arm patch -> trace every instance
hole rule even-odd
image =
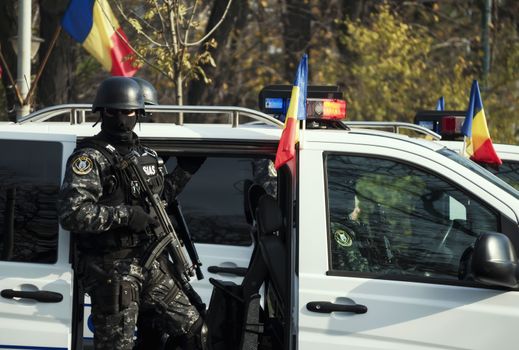
[[[80,155],[75,158],[72,162],[72,169],[75,174],[80,175],[85,175],[91,172],[93,168],[93,160],[88,156],[84,155]]]

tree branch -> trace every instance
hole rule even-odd
[[[111,22],[109,17],[106,12],[102,6],[100,6],[101,9],[104,15],[114,30],[114,31],[118,36],[131,50],[134,54],[140,58],[143,62],[147,64],[158,72],[166,77],[170,80],[174,81],[169,75],[157,66],[149,61],[132,46],[125,37],[121,35],[116,29],[113,23]]]
[[[185,41],[187,44],[188,39],[188,35],[190,26],[193,20],[197,5],[198,5],[198,0],[196,0],[192,10],[190,19],[188,21],[186,28],[184,43]],[[177,30],[178,32],[178,27]]]
[[[167,43],[168,43],[168,50],[169,48],[169,44],[167,40],[166,37],[167,29],[166,31],[165,21],[161,13],[160,7],[159,6],[157,0],[153,0],[155,7],[157,11],[157,14],[159,18],[162,28],[162,34],[163,40]]]
[[[183,45],[187,47],[192,46],[200,45],[203,41],[207,40],[212,34],[221,24],[225,18],[228,11],[233,0],[229,0],[224,12],[221,18],[217,24],[203,37],[199,40],[195,42],[191,43],[186,42],[182,42]]]
[[[134,28],[137,32],[139,34],[143,36],[151,43],[156,46],[161,47],[167,47],[168,45],[167,41],[166,40],[166,44],[161,44],[154,40],[143,31],[139,31],[135,29],[135,26]],[[116,6],[120,13],[122,15],[126,22],[131,23],[130,19],[123,10],[120,2],[116,0]],[[132,11],[137,19],[138,19],[152,29],[155,30],[155,28],[150,24],[148,22],[141,18]]]
[[[16,83],[14,80],[6,61],[3,55],[0,46],[0,58],[2,66],[7,74],[8,78],[14,89],[16,94],[16,96],[21,107],[23,104],[23,99]]]

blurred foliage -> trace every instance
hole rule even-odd
[[[349,64],[337,68],[337,72],[347,84],[345,84],[345,92],[348,103],[350,118],[356,120],[395,120],[412,122],[416,109],[434,109],[436,99],[442,95],[447,97],[448,109],[462,109],[467,100],[466,94],[459,94],[470,86],[471,77],[464,73],[470,70],[470,62],[463,56],[442,55],[443,48],[436,48],[435,39],[427,29],[422,26],[406,23],[386,4],[379,7],[379,12],[372,14],[366,24],[358,21],[346,23],[348,35],[342,36],[343,43],[355,56]]]
[[[283,46],[281,20],[281,13],[274,5],[275,1],[264,0],[251,7],[251,12],[248,16],[247,21],[248,25],[239,32],[233,33],[233,50],[228,53],[234,64],[227,67],[228,75],[223,77],[225,82],[226,95],[230,97],[230,101],[222,104],[235,104],[257,109],[259,92],[265,85],[289,83],[284,80],[283,67],[284,50]]]
[[[519,144],[519,41],[518,34],[512,23],[506,22],[497,27],[494,51],[495,53],[493,69],[489,77],[488,89],[482,93],[487,120],[490,129],[490,133],[494,142]]]
[[[211,83],[205,86],[208,92],[205,99],[199,101],[200,104],[235,105],[258,109],[258,96],[260,89],[266,85],[288,83],[284,78],[284,61],[285,53],[282,35],[282,13],[280,9],[279,0],[264,0],[259,2],[250,1],[248,11],[243,16],[240,26],[235,27],[225,42],[218,42],[217,45],[225,50],[220,60],[216,62],[216,68],[211,76]]]
[[[232,21],[233,29],[217,42],[203,37],[211,30],[209,19],[216,3],[221,8],[228,4],[228,0],[218,3],[213,0],[180,1],[148,0],[113,0],[112,6],[132,45],[137,49],[142,66],[137,75],[156,84],[161,103],[179,103],[179,82],[188,94],[192,81],[203,81],[205,92],[198,104],[235,105],[258,109],[258,94],[261,88],[270,84],[292,84],[285,79],[294,73],[286,71],[287,52],[282,19],[293,9],[310,9],[311,35],[306,47],[309,55],[309,83],[316,85],[340,85],[348,102],[348,118],[355,120],[394,120],[411,122],[417,109],[434,109],[438,97],[445,96],[447,110],[466,110],[472,79],[479,80],[490,133],[496,143],[519,143],[519,120],[516,115],[519,105],[519,3],[514,0],[499,0],[493,2],[490,32],[491,64],[488,79],[484,80],[482,68],[482,1],[464,1],[450,0],[436,1],[358,0],[354,1],[332,0],[269,0],[240,2],[240,11],[227,15]],[[82,50],[78,60],[72,102],[87,102],[92,99],[99,81],[108,75]],[[215,46],[225,53],[213,56]]]
[[[339,81],[343,88],[348,105],[348,118],[354,120],[394,120],[412,122],[415,112],[420,109],[433,109],[439,96],[446,96],[446,110],[466,110],[471,81],[479,76],[481,56],[474,48],[480,43],[479,17],[475,16],[465,16],[466,12],[456,6],[444,9],[452,16],[451,26],[446,26],[443,16],[436,11],[422,11],[418,22],[403,9],[383,3],[367,19],[351,21],[347,20],[342,22],[346,29],[339,39],[350,53],[349,61],[338,64],[330,63],[322,77],[324,82]],[[501,62],[493,65],[486,89],[481,91],[491,135],[495,142],[517,143],[518,125],[514,112],[517,108],[518,60],[519,53],[517,35],[509,35],[515,32],[510,23],[504,22],[495,28],[494,62]]]

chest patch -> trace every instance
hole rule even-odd
[[[75,158],[72,163],[72,171],[78,175],[85,175],[91,172],[93,168],[93,161],[87,156],[82,155]]]
[[[335,240],[337,244],[343,247],[349,247],[352,245],[353,241],[351,235],[346,232],[345,230],[339,229],[335,231],[334,236]]]
[[[157,172],[156,169],[155,165],[145,165],[141,167],[146,175],[151,176],[156,175]]]

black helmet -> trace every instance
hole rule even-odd
[[[144,103],[147,105],[158,105],[158,96],[157,91],[153,85],[151,83],[144,79],[136,77],[132,77],[131,79],[135,81],[140,85],[141,89],[144,99]]]
[[[97,91],[95,99],[91,111],[96,112],[101,109],[106,108],[132,110],[139,110],[144,111],[144,100],[140,85],[130,78],[117,76],[118,77],[111,77],[104,80],[100,85]]]

